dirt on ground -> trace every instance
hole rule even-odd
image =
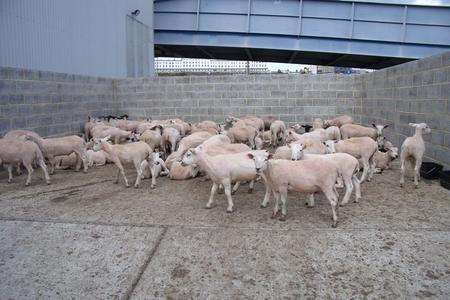
[[[264,196],[264,185],[258,181],[252,194],[247,193],[248,185],[244,184],[233,197],[236,212],[226,213],[226,199],[224,194],[216,194],[216,205],[211,209],[205,209],[212,183],[201,178],[184,181],[174,181],[158,177],[156,189],[150,189],[150,179],[144,180],[140,189],[112,183],[117,171],[113,165],[91,169],[86,173],[58,169],[52,177],[52,185],[45,185],[41,171],[34,172],[31,186],[25,187],[25,175],[17,177],[8,185],[6,172],[0,171],[0,298],[135,298],[172,298],[176,299],[195,298],[225,299],[230,298],[376,298],[435,298],[448,299],[450,295],[450,192],[434,181],[422,180],[417,190],[409,179],[403,189],[399,187],[399,172],[397,163],[393,169],[374,176],[373,182],[362,184],[362,201],[339,208],[339,227],[331,229],[332,217],[330,205],[322,195],[317,195],[315,208],[305,207],[307,196],[295,193],[289,194],[287,222],[270,219],[273,201],[263,210],[259,205]],[[129,181],[135,181],[136,173],[131,167],[126,170]]]

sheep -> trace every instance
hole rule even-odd
[[[398,148],[393,146],[389,141],[385,141],[384,144],[384,152],[377,150],[374,155],[373,158],[375,168],[374,172],[377,173],[382,173],[382,171],[390,168],[390,165],[392,161],[398,157]]]
[[[325,130],[324,129],[316,130],[302,134],[297,134],[293,128],[287,130],[286,137],[286,143],[290,143],[295,141],[302,142],[313,139],[318,141],[323,142],[327,140],[327,134]]]
[[[314,127],[308,124],[295,124],[289,127],[292,129],[298,134],[302,133],[301,131],[302,127],[304,131],[303,133],[306,133],[312,131],[310,130]]]
[[[353,137],[370,137],[376,141],[377,141],[380,150],[382,148],[383,136],[383,129],[387,128],[390,125],[378,125],[372,124],[373,128],[363,126],[356,124],[346,124],[340,127],[342,139],[347,139]]]
[[[280,120],[277,120],[272,123],[270,127],[271,137],[271,145],[276,146],[280,143],[283,144],[285,143],[286,127],[284,122]]]
[[[206,120],[207,121],[203,121],[191,126],[191,133],[197,132],[200,131],[206,131],[212,134],[217,134],[220,132],[219,127],[216,123],[212,121]]]
[[[325,129],[326,139],[329,140],[340,140],[341,138],[341,133],[339,127],[335,126],[331,126]]]
[[[86,154],[88,162],[88,166],[91,167],[96,166],[100,166],[104,165],[109,161],[111,161],[108,154],[104,151],[103,150],[97,151],[95,151],[91,149],[90,149],[86,151]]]
[[[162,126],[160,125],[156,125],[158,126],[151,127],[151,129],[146,130],[137,136],[137,139],[146,143],[151,147],[152,151],[154,151],[160,149],[162,136],[161,134],[162,130]]]
[[[152,155],[151,161],[154,162],[150,165],[148,161],[149,160],[146,160],[142,161],[141,166],[142,174],[142,178],[152,178],[151,188],[154,188],[156,185],[156,178],[160,176],[164,176],[168,174],[170,172],[167,168],[164,162],[160,157],[160,153],[156,152],[151,153],[151,157]]]
[[[75,168],[78,162],[78,158],[76,154],[74,153],[69,154],[71,155],[66,155],[56,156],[54,157],[55,165],[55,169],[59,170],[63,170],[71,168]]]
[[[179,131],[175,128],[171,127],[165,127],[163,131],[161,139],[161,147],[163,151],[167,154],[168,154],[172,153],[176,151],[177,144],[180,139],[181,139],[181,135]]]
[[[312,127],[313,130],[318,129],[323,129],[324,127],[324,121],[320,118],[316,118],[313,120]]]
[[[428,134],[432,131],[426,123],[409,123],[409,126],[415,127],[415,134],[411,137],[407,137],[404,141],[401,147],[401,152],[400,156],[401,162],[401,171],[400,186],[403,187],[405,182],[404,178],[406,170],[407,164],[414,167],[414,184],[415,188],[418,188],[418,182],[420,179],[420,170],[425,149],[425,144],[422,135],[424,134]]]
[[[106,125],[104,122],[98,119],[88,116],[88,120],[84,125],[84,131],[85,141],[89,141],[92,137],[92,131],[95,126],[100,125]]]
[[[181,135],[184,136],[185,136],[191,132],[191,124],[183,121],[183,120],[176,118],[178,119],[174,119],[170,120],[170,124],[174,125],[176,126],[175,128],[179,130]],[[170,126],[172,125],[168,125]]]
[[[263,119],[264,125],[264,130],[270,130],[270,125],[271,127],[272,122],[276,121],[278,119],[274,116],[270,115],[265,115],[267,116],[261,116],[262,121]]]
[[[0,165],[6,165],[8,172],[8,183],[12,183],[12,169],[13,165],[18,165],[23,164],[27,170],[28,174],[25,184],[27,187],[31,182],[31,176],[34,170],[33,171],[32,163],[37,163],[42,170],[47,184],[51,183],[44,160],[41,148],[40,141],[32,136],[25,136],[17,139],[7,138],[0,139]]]
[[[264,126],[264,122],[262,119],[252,116],[247,116],[243,118],[236,118],[232,116],[228,116],[227,118],[226,116],[225,122],[226,124],[231,126],[244,125],[251,126],[255,128],[258,132],[263,132],[265,127]]]
[[[331,126],[335,126],[339,127],[339,128],[345,124],[352,124],[353,122],[353,118],[347,115],[343,115],[332,119],[325,120],[323,123],[323,127],[326,128]]]
[[[125,144],[112,145],[108,142],[109,136],[101,139],[94,139],[94,143],[93,150],[98,151],[102,150],[106,152],[110,158],[113,163],[117,166],[118,170],[115,182],[117,184],[119,181],[120,174],[122,174],[126,187],[130,187],[122,164],[125,163],[133,163],[135,167],[137,172],[137,176],[135,184],[135,188],[139,187],[141,181],[142,175],[141,163],[146,159],[151,166],[153,164],[152,157],[153,159],[151,147],[144,142],[137,142]]]
[[[332,227],[337,227],[337,222],[338,196],[334,187],[338,174],[337,166],[329,160],[319,159],[316,158],[296,161],[271,159],[271,155],[267,152],[260,152],[258,153],[247,153],[247,156],[253,161],[256,172],[265,178],[266,182],[275,196],[275,203],[272,218],[277,218],[279,209],[278,202],[281,197],[282,207],[280,221],[285,221],[287,214],[287,194],[288,190],[294,190],[298,192],[311,194],[320,191],[322,191],[331,204],[333,219]]]
[[[39,144],[42,149],[42,145],[40,144],[41,136],[35,132],[34,131],[24,130],[13,130],[6,133],[3,138],[8,139],[15,139],[27,136],[32,138],[35,143],[39,143]],[[18,163],[16,168],[18,176],[22,174],[21,167],[21,163]]]
[[[359,160],[363,167],[363,172],[360,179],[360,183],[363,183],[365,180],[370,181],[372,177],[373,171],[373,157],[378,147],[376,142],[372,139],[368,137],[356,137],[348,139],[337,141],[326,141],[325,144],[328,153],[347,153],[353,156]]]
[[[190,165],[195,164],[199,166],[201,170],[205,172],[213,182],[210,197],[206,205],[206,208],[211,208],[214,201],[214,196],[219,186],[223,184],[228,202],[227,211],[229,213],[233,212],[234,205],[231,195],[231,186],[232,182],[243,181],[253,181],[256,177],[256,171],[253,162],[248,159],[247,155],[249,152],[211,156],[204,152],[201,147],[196,149],[193,148],[188,150],[183,157],[182,162],[183,165]],[[262,150],[257,150],[250,153],[257,153]]]
[[[356,174],[359,172],[359,164],[358,160],[354,157],[346,153],[323,154],[308,154],[304,153],[304,149],[302,144],[294,143],[291,147],[292,153],[291,160],[295,160],[316,158],[320,158],[327,159],[331,162],[335,164],[338,170],[339,177],[342,177],[343,182],[346,188],[345,194],[341,203],[341,207],[348,203],[352,192],[355,187],[355,202],[359,202],[361,198],[360,184]],[[310,199],[309,206],[314,206],[314,195],[311,195]]]
[[[111,136],[110,137],[114,142],[114,144],[119,144],[124,142],[132,138],[132,131],[128,131],[120,129],[121,128],[111,127],[94,127],[94,132],[93,130],[92,137],[95,138],[103,138],[107,136]]]
[[[137,132],[138,128],[141,123],[140,121],[132,121],[125,119],[120,119],[115,122],[115,127],[119,128],[125,131],[132,131]]]
[[[255,127],[251,126],[241,123],[237,123],[231,127],[227,132],[226,130],[226,134],[230,139],[233,143],[248,143],[251,148],[255,149],[256,144],[255,143],[255,138],[257,137],[258,133],[257,129]]]
[[[48,159],[50,166],[50,174],[53,174],[54,172],[56,162],[54,158],[57,156],[65,155],[69,155],[74,152],[78,158],[78,162],[75,170],[79,171],[82,161],[83,165],[83,170],[86,174],[88,167],[86,153],[86,144],[84,140],[78,136],[73,135],[57,138],[51,138],[41,139],[44,157]]]
[[[181,162],[182,161],[175,161],[171,166],[169,173],[169,178],[173,180],[184,180],[196,177],[198,175],[199,171],[199,170],[198,166],[194,164],[194,165],[183,166]]]

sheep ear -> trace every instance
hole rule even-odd
[[[376,126],[373,122],[372,125],[375,129],[376,127]]]
[[[254,157],[255,156],[251,153],[249,153],[247,154],[248,158],[253,159]]]
[[[389,124],[386,125],[385,124],[383,128],[385,128],[389,127]]]

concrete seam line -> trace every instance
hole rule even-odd
[[[149,264],[156,253],[159,247],[159,246],[165,235],[168,230],[168,227],[164,227],[156,242],[155,246],[152,248],[149,254],[143,264],[139,269],[138,273],[136,277],[132,282],[132,284],[129,290],[127,291],[122,299],[126,300],[130,299],[130,298],[138,284]]]
[[[90,221],[83,222],[77,221],[71,221],[44,219],[14,218],[4,217],[0,217],[0,222],[27,222],[46,223],[55,224],[78,225],[89,225],[113,227],[151,228],[177,228],[200,229],[218,230],[221,229],[235,229],[253,231],[257,231],[262,228],[229,226],[202,226],[182,224],[177,225],[171,224],[159,224],[155,223],[151,224],[127,223],[114,223]],[[334,232],[338,231],[342,232],[365,231],[371,230],[372,231],[395,232],[450,232],[450,228],[439,228],[435,227],[425,228],[402,228],[398,229],[370,227],[365,228],[361,227],[355,228],[345,228],[345,229],[326,227],[310,227],[312,228],[302,227],[301,229],[291,228],[276,228],[272,229],[268,228],[264,228],[265,231],[284,232],[292,232],[308,230],[321,231],[330,231]]]

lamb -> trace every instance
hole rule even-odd
[[[54,173],[56,162],[54,158],[57,156],[65,155],[69,155],[74,152],[78,158],[78,162],[75,169],[76,171],[80,170],[81,162],[83,163],[84,172],[87,172],[88,167],[86,153],[86,144],[84,140],[78,136],[74,135],[57,138],[51,138],[41,139],[43,151],[44,156],[49,160],[50,166],[50,174]]]
[[[108,143],[109,136],[101,139],[94,139],[94,151],[102,150],[106,152],[110,158],[113,163],[117,166],[118,170],[117,176],[115,181],[116,185],[119,181],[120,173],[125,181],[126,188],[130,186],[127,179],[123,166],[123,163],[133,163],[135,167],[137,172],[137,176],[136,181],[134,186],[138,188],[141,182],[142,174],[141,164],[144,160],[148,160],[148,162],[151,166],[153,164],[152,157],[153,159],[151,147],[144,142],[137,142],[125,144],[120,144],[112,145]]]
[[[389,141],[385,141],[384,144],[384,149],[387,151],[383,152],[377,150],[373,158],[375,168],[374,172],[377,173],[382,173],[384,169],[385,170],[390,168],[390,165],[392,161],[398,157],[398,148],[393,146]]]
[[[311,159],[296,161],[271,159],[271,155],[267,152],[263,153],[248,153],[247,156],[253,161],[256,172],[265,178],[266,182],[274,194],[276,199],[274,208],[272,218],[277,218],[279,209],[278,204],[281,197],[282,207],[280,221],[285,221],[287,214],[287,195],[288,189],[303,193],[311,194],[320,191],[322,191],[331,204],[333,216],[333,222],[332,227],[336,227],[338,221],[337,217],[338,197],[334,186],[338,175],[338,171],[334,163],[323,159]]]
[[[420,170],[424,153],[425,153],[425,144],[422,135],[424,134],[428,134],[432,131],[426,123],[409,123],[409,126],[415,127],[415,132],[413,136],[405,139],[401,147],[401,152],[400,156],[401,162],[401,171],[400,186],[403,187],[405,182],[404,178],[406,170],[407,165],[414,166],[414,184],[415,188],[418,188],[418,182],[420,179]]]
[[[359,165],[358,160],[354,157],[346,153],[340,153],[321,155],[323,154],[305,154],[303,150],[303,145],[294,143],[291,147],[292,153],[291,159],[294,160],[309,159],[314,158],[327,159],[331,162],[335,164],[338,170],[339,176],[342,177],[343,182],[346,188],[345,194],[341,203],[341,207],[348,203],[352,192],[355,187],[355,202],[359,202],[361,197],[360,184],[356,174],[359,172]],[[314,206],[314,197],[312,194],[310,198],[309,206]]]
[[[373,172],[373,157],[378,147],[376,142],[372,139],[368,137],[355,137],[349,139],[337,141],[326,141],[325,144],[327,148],[327,153],[347,153],[353,156],[359,160],[363,167],[363,173],[360,179],[360,183],[363,183],[366,179],[369,181],[371,180]]]
[[[256,171],[253,162],[247,158],[247,152],[241,153],[212,156],[205,153],[201,148],[189,149],[183,157],[182,162],[183,165],[187,165],[196,164],[209,176],[213,183],[209,200],[205,208],[211,208],[214,201],[214,196],[220,184],[224,186],[226,196],[228,201],[227,212],[232,213],[234,206],[231,194],[231,186],[232,182],[243,181],[253,181],[256,177]],[[262,150],[257,150],[250,153],[257,153]]]
[[[272,122],[276,121],[278,119],[274,116],[270,115],[265,115],[267,116],[262,116],[261,119],[263,120],[264,124],[264,130],[270,130],[270,125],[271,127]]]
[[[31,176],[34,171],[32,165],[33,163],[37,163],[44,173],[45,180],[47,184],[50,184],[50,180],[39,143],[40,141],[36,139],[32,136],[28,136],[16,139],[8,138],[0,139],[0,165],[6,165],[8,172],[8,183],[12,183],[12,169],[13,165],[18,165],[23,164],[27,170],[28,174],[25,184],[27,187],[31,182]]]
[[[387,128],[390,125],[378,125],[372,124],[373,128],[363,126],[356,124],[346,124],[340,127],[342,139],[347,139],[353,137],[370,137],[378,142],[379,149],[382,147],[383,133],[383,129]]]
[[[256,144],[255,139],[257,137],[258,133],[257,129],[255,127],[246,125],[246,124],[241,123],[237,123],[231,127],[227,132],[226,130],[226,134],[230,139],[233,143],[248,143],[251,148],[255,149]]]
[[[343,115],[332,119],[325,120],[323,123],[323,127],[326,128],[331,126],[335,126],[339,127],[339,128],[345,124],[352,124],[353,122],[353,118],[347,115]]]
[[[74,153],[69,154],[71,155],[66,155],[56,156],[54,157],[55,165],[55,169],[59,170],[63,170],[71,168],[75,169],[76,166],[78,162],[78,158],[76,154]]]
[[[155,188],[156,184],[156,178],[160,176],[164,176],[170,173],[166,166],[164,162],[161,158],[159,152],[155,152],[150,155],[152,156],[151,161],[154,163],[150,165],[147,160],[142,161],[141,166],[142,174],[142,178],[152,178],[151,189]]]
[[[163,133],[162,132],[161,143],[161,147],[163,151],[167,154],[168,154],[172,153],[176,151],[177,144],[180,139],[181,139],[181,135],[179,131],[176,129],[172,127],[165,127]]]
[[[285,143],[286,127],[284,122],[280,120],[277,120],[272,123],[270,127],[271,137],[271,144],[276,147],[279,143],[283,144]]]

